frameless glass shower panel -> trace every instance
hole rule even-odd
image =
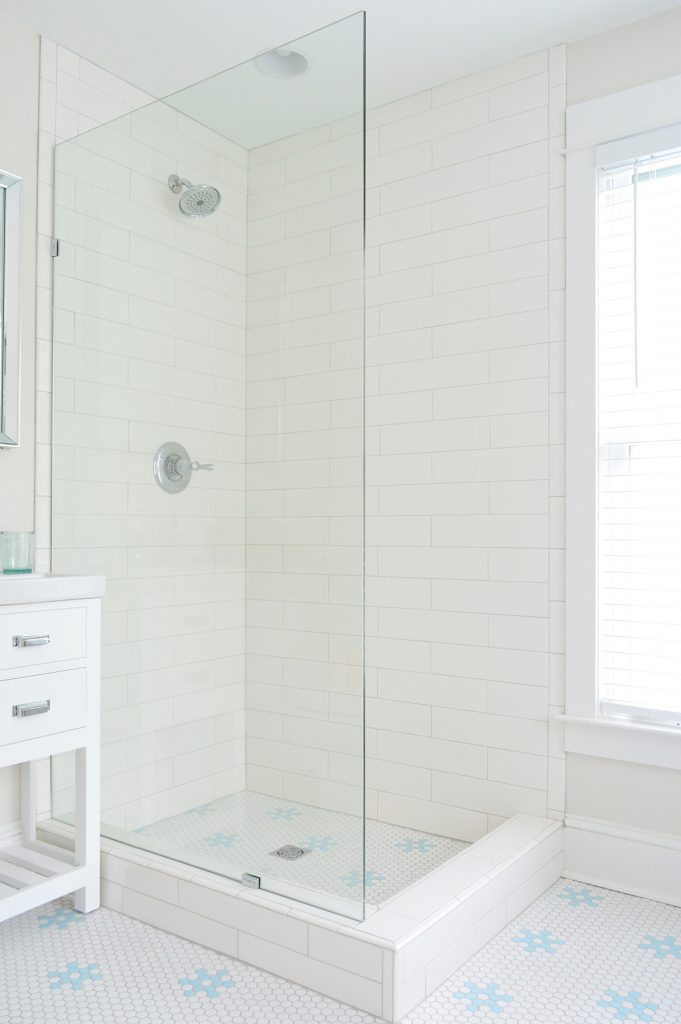
[[[102,831],[107,836],[288,895],[360,917],[364,897],[363,508],[364,17],[357,15],[58,145],[55,164],[54,360],[53,571],[104,573]],[[73,806],[69,758],[53,759],[53,814],[68,821]]]
[[[243,788],[244,541],[246,150],[162,103],[155,103],[56,147],[55,228],[60,248],[54,263],[54,397],[53,570],[102,573],[108,578],[103,623],[102,809],[104,833],[142,845],[145,827]],[[167,185],[172,173],[218,188],[224,200],[210,217],[185,217],[178,207],[179,196]]]
[[[293,47],[308,59],[309,103],[317,108],[306,124],[289,124],[284,137],[253,138],[249,154],[247,318],[246,563],[246,783],[248,792],[278,803],[265,813],[280,815],[264,868],[270,877],[303,881],[343,902],[361,903],[364,885],[363,518],[364,425],[363,249],[364,233],[363,18],[357,16]],[[271,854],[273,850],[290,846],[302,851],[294,863]],[[313,76],[323,68],[328,80],[323,94],[315,93]]]

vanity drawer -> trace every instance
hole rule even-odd
[[[0,746],[82,727],[86,725],[87,705],[87,674],[85,668],[7,680],[0,683]]]
[[[0,615],[0,670],[20,668],[82,658],[86,657],[86,611],[83,607],[38,611],[21,610]]]

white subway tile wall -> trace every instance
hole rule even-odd
[[[561,817],[563,800],[561,737],[550,735],[549,716],[562,705],[563,359],[563,247],[564,49],[558,47],[369,112],[367,337],[368,627],[369,746],[378,761],[369,761],[370,812],[387,821],[475,840],[516,811]]]
[[[363,212],[363,140],[359,115],[249,151],[248,245],[246,615],[247,785],[251,790],[354,815],[356,867],[362,869],[362,785],[363,726],[362,713],[362,570],[363,340],[362,336]]]
[[[218,760],[244,733],[235,734],[236,696],[245,678],[234,657],[223,688],[205,680],[211,666],[227,669],[220,638],[238,636],[238,589],[246,569],[247,786],[258,791],[358,814],[361,757],[360,654],[362,386],[361,301],[361,139],[351,119],[236,156],[236,148],[206,130],[140,114],[130,120],[131,133],[99,132],[73,186],[63,164],[61,221],[89,256],[59,258],[69,309],[55,314],[55,343],[66,371],[55,387],[55,413],[61,423],[55,548],[71,547],[69,566],[97,568],[111,576],[108,636],[113,657],[106,695],[112,774],[136,774],[127,756],[148,757],[147,721],[164,740],[145,767],[145,795],[172,783],[174,814],[203,787],[196,749],[215,744],[214,779],[236,787],[238,768]],[[562,816],[564,769],[561,737],[549,720],[563,704],[564,322],[564,47],[558,47],[369,111],[367,140],[367,748],[368,814],[388,822],[473,841],[516,811]],[[40,307],[37,523],[43,567],[49,562],[50,144],[56,131],[68,135],[140,104],[143,98],[92,77],[90,64],[43,44]],[[147,474],[149,446],[160,442],[164,424],[177,424],[193,453],[220,463],[227,487],[193,486],[171,530]],[[175,160],[181,173],[214,177],[230,198],[217,231],[172,222],[161,184]],[[213,735],[197,707],[196,691],[225,690]],[[124,703],[135,694],[135,736],[121,736]],[[200,663],[190,635],[198,630],[213,642]],[[246,471],[246,524],[232,513]],[[71,364],[78,325],[89,346]],[[135,778],[141,825],[152,804],[140,791]],[[107,96],[96,116],[90,89]],[[187,629],[170,646],[166,630]],[[213,457],[203,449],[219,438]]]
[[[54,228],[61,247],[54,265],[54,390],[53,571],[105,572],[108,581],[103,617],[102,805],[104,823],[130,830],[244,788],[244,550],[246,151],[159,102],[131,112],[148,98],[109,83],[109,77],[78,57],[56,51],[56,115],[80,133],[95,120],[116,119],[56,148]],[[189,488],[177,496],[161,492],[152,475],[152,454],[168,439],[183,443],[195,460],[214,463],[215,471],[194,474]],[[191,221],[181,218],[166,179],[171,172],[219,187],[223,202],[213,218]],[[56,811],[71,809],[69,760],[55,766]],[[45,65],[53,48],[44,44]],[[61,114],[62,104],[76,119]]]
[[[369,112],[367,144],[367,728],[367,811],[380,820],[473,840],[515,812],[562,814],[562,762],[559,740],[549,737],[549,707],[562,704],[562,542],[563,240],[564,54],[560,47]],[[249,219],[247,619],[248,785],[263,792],[350,811],[359,809],[361,739],[356,677],[344,669],[349,637],[356,637],[360,532],[358,486],[361,479],[361,348],[356,339],[362,292],[357,285],[360,227],[352,182],[361,152],[349,121],[249,152]]]

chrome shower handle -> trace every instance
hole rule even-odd
[[[170,441],[161,445],[155,453],[153,461],[153,470],[156,481],[161,489],[168,493],[175,494],[184,491],[189,484],[194,471],[202,470],[213,471],[215,465],[208,463],[202,463],[191,459],[186,449],[179,443]]]

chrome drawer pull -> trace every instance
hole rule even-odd
[[[22,636],[13,636],[13,646],[21,648],[42,646],[50,643],[50,634],[43,634],[45,635]]]
[[[46,700],[12,706],[12,713],[13,717],[25,717],[47,713],[50,709],[50,699]]]

